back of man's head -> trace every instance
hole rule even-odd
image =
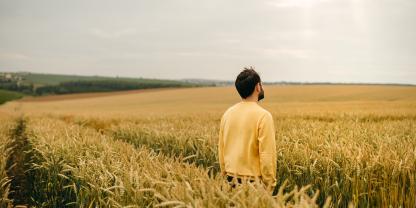
[[[240,95],[244,99],[248,97],[254,92],[256,84],[260,82],[261,82],[261,80],[259,74],[255,71],[253,67],[245,67],[243,71],[238,75],[235,81],[235,86],[237,90]]]

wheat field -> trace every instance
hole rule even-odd
[[[161,90],[138,93],[108,93],[102,96],[61,98],[56,97],[9,102],[0,107],[0,206],[25,205],[39,207],[267,207],[416,207],[416,87],[406,86],[359,85],[317,85],[289,86],[264,86],[266,99],[259,104],[273,114],[276,133],[278,195],[272,196],[258,183],[242,185],[232,190],[218,173],[217,146],[219,122],[223,112],[241,99],[233,87],[215,87]]]

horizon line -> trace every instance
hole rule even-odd
[[[165,80],[182,81],[189,82],[190,80],[205,82],[205,83],[210,82],[227,83],[231,84],[235,82],[232,80],[210,79],[200,78],[184,78],[174,79],[160,78],[144,77],[138,76],[140,77],[130,76],[123,76],[115,75],[117,76],[101,75],[86,75],[74,74],[58,73],[42,72],[20,71],[0,71],[0,73],[27,73],[31,74],[54,75],[72,76],[87,77],[97,77],[110,78],[145,79]],[[355,82],[351,81],[345,82],[318,81],[290,81],[280,80],[278,81],[264,81],[263,83],[266,85],[274,85],[272,84],[281,85],[320,85],[318,84],[327,85],[390,85],[395,86],[393,85],[400,86],[416,86],[416,83],[407,83],[385,82]]]

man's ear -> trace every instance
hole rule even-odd
[[[256,84],[256,90],[257,92],[261,92],[261,89],[260,82]]]

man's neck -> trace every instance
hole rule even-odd
[[[253,96],[249,96],[251,97],[248,97],[244,99],[242,99],[242,102],[256,102],[257,104],[258,100],[258,99]]]

